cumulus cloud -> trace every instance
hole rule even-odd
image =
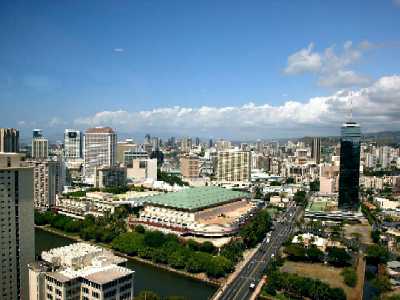
[[[320,53],[314,51],[314,44],[312,43],[306,48],[298,51],[288,57],[287,65],[284,71],[286,74],[291,75],[303,73],[313,73],[318,75],[318,83],[322,86],[329,87],[342,88],[358,86],[363,86],[370,83],[370,79],[366,76],[359,74],[352,70],[349,70],[348,67],[356,62],[362,57],[363,51],[369,50],[376,46],[368,41],[364,41],[355,47],[351,41],[346,41],[343,45],[342,49],[337,53],[335,46],[331,46]]]
[[[288,57],[288,62],[287,66],[284,71],[285,73],[290,75],[303,73],[308,72],[316,72],[320,70],[321,66],[321,57],[319,53],[313,52],[314,44],[310,43],[307,48],[302,49],[296,52]]]
[[[350,98],[353,103],[354,118],[361,123],[364,131],[391,129],[400,128],[400,76],[394,75],[382,78],[366,87],[351,91],[340,91],[328,96],[311,98],[305,103],[292,100],[277,106],[267,104],[259,105],[251,103],[240,106],[217,107],[209,106],[204,106],[197,108],[174,106],[142,111],[130,112],[124,110],[99,112],[94,115],[75,120],[75,125],[80,127],[101,126],[111,126],[123,132],[154,132],[161,134],[212,136],[221,136],[244,139],[276,137],[291,137],[315,134],[322,135],[338,134],[340,125],[345,120],[348,113],[348,105]]]

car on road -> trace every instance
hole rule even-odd
[[[253,290],[255,289],[256,285],[256,284],[254,281],[250,283],[249,288]]]

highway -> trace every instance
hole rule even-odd
[[[250,287],[251,282],[252,283],[258,284],[262,277],[266,267],[277,253],[282,244],[285,242],[293,230],[295,221],[301,212],[301,207],[296,207],[293,205],[288,208],[278,219],[282,219],[282,222],[276,222],[275,227],[270,236],[269,242],[267,237],[263,240],[258,250],[254,254],[250,260],[246,263],[233,281],[221,291],[217,292],[218,297],[213,297],[213,299],[229,300],[240,300],[249,299],[254,291]]]

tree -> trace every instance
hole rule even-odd
[[[136,232],[144,234],[142,233],[145,233],[145,228],[141,225],[136,225],[134,229],[135,229]]]
[[[344,283],[350,287],[355,287],[357,282],[357,273],[351,268],[347,267],[346,269],[345,267],[341,273],[341,274],[343,277],[343,279]]]
[[[382,263],[386,263],[388,261],[389,257],[389,253],[387,249],[380,245],[374,244],[370,246],[369,246],[367,250],[367,258],[368,262],[376,264]]]
[[[310,191],[318,192],[320,189],[320,182],[317,178],[317,180],[310,182]]]
[[[305,206],[307,205],[306,192],[304,191],[297,191],[294,196],[293,199],[296,203],[298,205]]]
[[[345,249],[336,247],[331,247],[327,249],[327,260],[331,265],[339,267],[342,267],[351,265],[351,257],[347,252]]]
[[[157,248],[157,247],[161,247],[164,244],[165,240],[164,234],[160,231],[146,231],[144,234],[144,241],[147,246]]]
[[[134,300],[161,300],[160,296],[155,293],[152,291],[141,291],[138,296],[135,297]]]
[[[314,262],[322,262],[324,258],[324,253],[314,245],[312,245],[306,250],[306,254],[309,261]]]

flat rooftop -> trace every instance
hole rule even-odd
[[[183,210],[194,211],[209,207],[222,205],[222,204],[230,202],[237,199],[250,198],[250,194],[248,193],[238,191],[234,191],[219,187],[195,187],[193,188],[188,188],[178,192],[166,193],[144,198],[143,200],[144,204],[178,209]]]

